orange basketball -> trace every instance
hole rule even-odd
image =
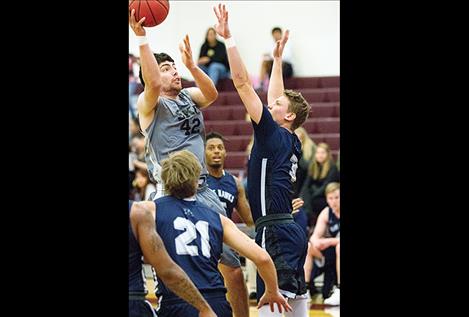
[[[129,11],[135,8],[135,18],[138,22],[141,18],[146,17],[146,19],[143,23],[143,27],[153,27],[162,23],[166,18],[169,12],[170,5],[168,0],[129,0]]]

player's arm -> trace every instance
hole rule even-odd
[[[204,73],[193,61],[192,52],[190,44],[188,35],[186,35],[182,43],[180,43],[179,48],[182,56],[182,60],[184,64],[191,73],[195,81],[197,87],[192,87],[187,89],[192,99],[197,105],[200,109],[208,106],[214,102],[218,96],[218,93],[216,88],[209,76]]]
[[[328,215],[328,206],[321,211],[321,212],[318,218],[312,235],[310,239],[310,240],[314,247],[320,250],[322,250],[326,248],[325,239],[323,238],[325,234],[327,229]]]
[[[138,203],[134,203],[135,208],[131,211],[131,220],[135,227],[135,232],[143,254],[148,263],[154,267],[158,275],[169,289],[200,311],[201,316],[216,316],[206,301],[186,274],[171,258],[167,252],[161,239],[156,231],[154,213],[155,204],[152,202],[142,202]]]
[[[289,34],[289,30],[286,30],[281,40],[277,41],[276,45],[274,49],[273,54],[274,59],[273,64],[271,75],[269,83],[268,93],[267,98],[268,96],[268,105],[272,104],[278,97],[282,96],[284,90],[284,86],[282,74],[282,56],[285,45],[288,40]]]
[[[156,60],[152,52],[148,43],[139,46],[142,76],[145,83],[144,91],[138,96],[137,105],[141,129],[144,130],[148,127],[153,119],[154,114],[154,110],[157,106],[161,87],[161,80],[160,71]],[[129,19],[129,24],[137,36],[145,36],[146,32],[142,25],[146,17],[137,22],[135,20],[135,9],[132,9]]]
[[[228,47],[231,45],[225,41],[232,79],[235,87],[248,113],[253,121],[258,124],[261,118],[263,107],[262,103],[259,97],[256,93],[249,78],[249,74],[247,71],[236,46]],[[228,25],[228,12],[224,5],[219,4],[218,9],[214,6],[214,11],[219,23],[215,27],[216,32],[226,40],[232,37]]]
[[[279,292],[276,269],[272,260],[267,252],[261,248],[251,239],[237,228],[235,224],[231,220],[221,214],[220,216],[223,228],[223,239],[226,244],[254,262],[262,279],[265,283],[266,288],[265,292],[258,305],[259,308],[265,304],[270,304],[271,310],[273,312],[273,305],[277,303],[279,311],[282,312],[282,306],[286,311],[291,310],[291,308],[284,298]]]
[[[236,208],[240,216],[247,226],[254,226],[254,222],[252,216],[251,210],[245,194],[245,190],[243,185],[239,179],[235,177],[238,192],[238,196]]]
[[[322,243],[322,248],[325,249],[331,246],[336,246],[339,242],[340,244],[340,239],[338,238],[322,238],[324,239],[320,239],[321,245]]]

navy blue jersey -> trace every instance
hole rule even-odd
[[[145,294],[145,289],[143,275],[142,267],[143,257],[141,249],[139,244],[132,230],[130,218],[131,207],[133,202],[129,200],[129,292],[140,293]]]
[[[237,186],[236,181],[233,175],[228,172],[223,171],[223,175],[220,179],[209,174],[207,178],[208,187],[216,193],[225,209],[227,217],[231,218],[233,210],[236,207],[238,199],[238,190]]]
[[[332,208],[329,207],[328,222],[328,227],[329,233],[332,237],[336,237],[337,235],[340,231],[340,218],[337,218],[333,211],[332,212]]]
[[[293,184],[296,180],[296,170],[298,166],[298,162],[301,157],[301,144],[295,133],[291,133],[286,129],[281,127],[273,120],[272,116],[266,107],[263,107],[262,115],[258,125],[253,121],[254,135],[254,144],[250,155],[248,169],[248,195],[254,222],[260,217],[271,214],[284,213],[290,214],[292,210]]]
[[[163,240],[168,253],[171,257],[186,273],[200,291],[209,290],[221,290],[225,291],[223,279],[217,267],[222,252],[223,234],[223,230],[221,222],[220,215],[199,202],[195,201],[180,200],[171,196],[166,196],[155,200],[156,208],[156,223],[157,231]],[[158,286],[158,294],[162,294],[163,298],[175,297],[174,293],[167,288],[160,280]]]

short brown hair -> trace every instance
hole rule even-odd
[[[170,154],[170,156],[161,162],[162,170],[162,179],[165,187],[165,191],[170,195],[180,199],[190,197],[196,194],[197,186],[197,182],[199,178],[201,170],[201,165],[194,154],[186,150],[183,150]]]
[[[302,95],[301,93],[292,90],[286,89],[288,90],[284,90],[284,95],[289,99],[290,103],[288,108],[288,112],[292,112],[296,114],[295,120],[292,123],[291,129],[294,130],[301,126],[306,120],[311,109],[310,105]]]

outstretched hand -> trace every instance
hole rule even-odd
[[[285,45],[287,43],[289,36],[289,30],[286,30],[281,39],[276,42],[276,45],[273,52],[273,57],[276,58],[281,58],[282,56]]]
[[[282,313],[282,306],[285,311],[285,312],[293,310],[286,300],[278,291],[275,293],[269,293],[266,291],[259,301],[258,305],[258,309],[267,304],[269,304],[271,312],[274,312],[274,305],[276,302],[278,309],[279,312]]]
[[[146,34],[146,32],[142,24],[145,21],[146,17],[143,17],[137,22],[135,18],[135,9],[132,9],[129,13],[129,24],[132,29],[137,36],[145,36]]]
[[[195,65],[193,59],[191,46],[190,45],[189,36],[186,34],[183,41],[179,45],[179,49],[181,53],[182,57],[182,60],[185,66],[189,69],[193,68]]]
[[[217,33],[217,34],[226,39],[231,37],[231,34],[229,29],[228,20],[228,12],[226,9],[225,5],[219,4],[217,10],[217,6],[213,7],[216,16],[218,20],[218,22],[214,27]]]

